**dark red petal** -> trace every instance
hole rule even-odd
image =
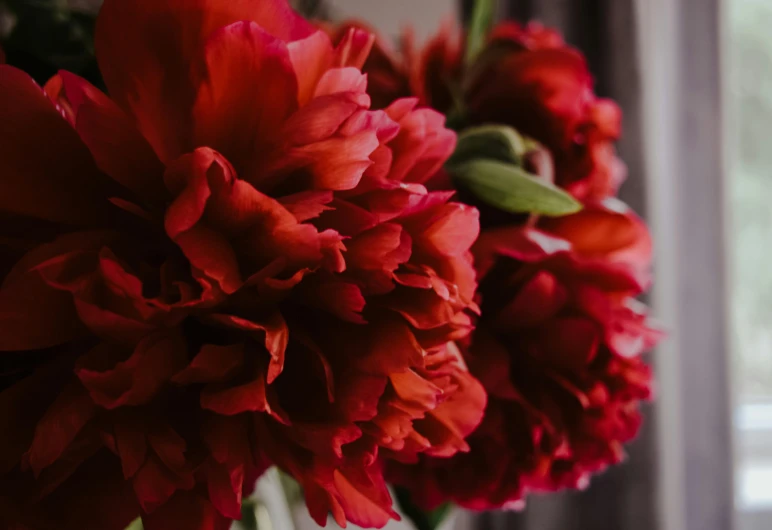
[[[73,382],[56,398],[37,425],[34,438],[27,454],[28,462],[33,471],[37,474],[56,461],[96,412],[94,404],[80,384]]]
[[[97,226],[105,226],[113,207],[107,200],[115,190],[97,168],[87,149],[71,126],[65,121],[48,98],[27,74],[10,66],[0,65],[0,129],[0,156],[3,161],[3,177],[0,181],[0,211],[11,214],[34,217],[59,222]],[[41,149],[45,149],[46,156],[40,156]]]
[[[185,471],[186,462],[185,453],[187,446],[186,441],[168,425],[162,425],[148,435],[148,440],[153,450],[162,463],[170,470]]]
[[[361,314],[365,307],[366,301],[360,289],[356,285],[335,279],[329,278],[321,281],[306,282],[301,286],[303,294],[303,302],[311,306],[320,308],[334,315],[343,320],[363,325],[365,321]]]
[[[597,323],[585,318],[568,318],[554,319],[550,324],[542,328],[540,341],[535,352],[539,359],[549,363],[557,369],[570,373],[579,372],[595,358],[602,337],[600,327]]]
[[[516,297],[507,304],[496,316],[492,324],[505,333],[534,326],[556,316],[558,312],[568,300],[568,294],[567,290],[554,275],[547,271],[539,271],[531,280],[521,287]]]
[[[265,346],[271,356],[271,360],[268,368],[267,377],[268,384],[272,383],[283,370],[285,354],[289,338],[289,330],[280,312],[276,312],[267,317],[259,320],[250,320],[228,315],[213,315],[213,320],[225,325],[248,331],[256,332],[263,335]]]
[[[209,501],[192,492],[178,492],[165,504],[151,514],[142,516],[143,525],[145,530],[229,530],[232,521],[222,516]]]
[[[220,282],[226,292],[232,292],[242,285],[233,245],[238,245],[238,254],[243,265],[251,267],[252,274],[281,258],[287,268],[297,269],[315,265],[322,259],[320,236],[312,225],[298,223],[294,216],[277,201],[259,191],[246,181],[238,179],[229,165],[220,155],[208,148],[203,148],[181,158],[170,167],[165,176],[167,187],[177,198],[167,211],[166,222],[167,233],[180,244],[193,265]]]
[[[317,425],[311,424],[293,423],[292,430],[292,437],[295,442],[319,455],[332,459],[339,458],[343,458],[343,446],[360,439],[362,435],[361,429],[354,425]]]
[[[191,489],[194,485],[193,476],[178,475],[164,466],[157,458],[151,456],[134,476],[132,483],[138,500],[146,513],[151,513],[163,505],[180,489]]]
[[[106,371],[97,371],[84,367],[76,370],[77,375],[90,392],[94,401],[101,406],[108,409],[129,405],[138,405],[146,403],[186,364],[186,346],[182,338],[172,333],[160,332],[142,340],[127,361],[118,363],[115,367]]]
[[[99,66],[110,93],[122,107],[135,115],[140,129],[165,163],[190,150],[190,114],[195,98],[195,91],[190,76],[191,64],[198,59],[203,42],[216,30],[239,21],[254,22],[269,33],[282,40],[297,40],[311,35],[316,29],[293,12],[285,0],[266,0],[262,1],[238,0],[227,2],[216,0],[107,0],[101,9],[96,27],[95,44]]]
[[[267,394],[267,386],[265,370],[258,366],[250,376],[250,380],[245,383],[234,386],[210,385],[201,392],[201,406],[205,409],[227,416],[232,416],[245,412],[261,412],[274,413]]]
[[[31,350],[49,347],[64,343],[83,335],[85,330],[76,313],[71,294],[54,289],[45,283],[37,271],[29,271],[0,287],[0,352],[5,351]]]
[[[141,339],[155,330],[154,326],[143,321],[132,319],[103,308],[96,304],[82,299],[75,299],[75,306],[78,316],[85,326],[95,335],[107,341],[117,343],[129,347],[136,345]]]
[[[121,462],[124,475],[126,479],[132,478],[145,463],[148,448],[145,433],[141,430],[141,426],[134,421],[118,420],[114,426],[116,445]]]
[[[38,422],[56,398],[65,383],[62,379],[62,373],[66,373],[71,364],[65,358],[63,362],[54,362],[39,368],[27,377],[0,392],[0,416],[7,427],[5,433],[0,439],[0,474],[5,474],[19,463],[23,454],[29,449]]]
[[[243,344],[224,346],[205,344],[200,351],[187,367],[172,378],[174,382],[183,385],[188,385],[196,383],[204,383],[219,382],[224,380],[235,372],[244,363],[244,348]]]
[[[287,119],[297,108],[297,82],[285,43],[273,37],[254,23],[239,22],[216,31],[208,40],[205,49],[205,63],[200,74],[202,80],[193,110],[193,141],[195,146],[206,146],[222,152],[243,176],[260,174],[260,167],[256,163],[265,164],[263,158],[269,156],[279,140],[277,133]]]
[[[231,467],[219,464],[211,463],[207,470],[207,476],[209,499],[217,510],[225,517],[233,519],[240,519],[241,513],[242,487],[244,480],[244,469],[243,465],[239,465]]]
[[[163,201],[166,193],[162,183],[163,167],[151,147],[137,129],[130,117],[102,92],[82,78],[62,70],[59,74],[63,83],[63,94],[67,99],[72,109],[75,127],[83,142],[87,145],[99,168],[137,196],[152,203],[159,203]]]
[[[30,530],[40,528],[70,530],[123,530],[135,519],[139,516],[140,510],[129,483],[124,480],[114,456],[106,452],[102,452],[81,465],[77,472],[64,483],[40,502],[27,509],[34,511],[35,515],[48,522],[42,525],[33,525]]]

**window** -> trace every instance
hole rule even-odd
[[[739,530],[752,530],[772,527],[772,265],[772,209],[769,202],[772,198],[772,151],[768,145],[772,134],[772,31],[772,3],[765,0],[729,0],[728,5],[729,28],[728,37],[729,53],[727,67],[730,110],[734,121],[732,134],[727,135],[730,151],[729,179],[728,190],[731,194],[732,224],[729,241],[732,263],[731,288],[735,406],[736,491],[735,504],[739,514]]]

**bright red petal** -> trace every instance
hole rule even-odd
[[[273,37],[254,23],[240,22],[223,28],[212,35],[206,43],[203,71],[199,74],[202,80],[193,110],[193,141],[195,146],[206,146],[219,151],[235,166],[238,173],[246,177],[260,173],[265,157],[270,156],[279,139],[277,134],[284,122],[297,108],[297,82],[285,43]]]

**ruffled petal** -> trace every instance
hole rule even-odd
[[[242,21],[255,23],[274,37],[287,41],[302,39],[314,33],[315,29],[293,11],[285,0],[237,0],[225,3],[212,0],[107,0],[100,11],[95,34],[95,46],[100,69],[110,93],[120,106],[134,115],[140,130],[153,146],[162,161],[167,163],[192,148],[190,112],[196,97],[196,91],[190,77],[190,71],[206,39],[219,28]]]
[[[65,71],[60,71],[58,75],[61,79],[62,85],[60,100],[65,99],[68,107],[71,111],[74,127],[91,153],[99,168],[138,197],[154,204],[162,203],[166,194],[162,181],[163,167],[151,147],[137,129],[130,117],[103,93],[84,79]]]
[[[279,138],[276,133],[297,107],[297,83],[286,45],[253,23],[239,22],[216,31],[207,41],[204,52],[205,58],[200,75],[201,82],[193,109],[193,142],[195,146],[206,146],[219,151],[233,164],[238,172],[246,177],[260,173],[260,166],[265,164],[264,158],[271,155]]]
[[[0,122],[4,123],[0,131],[0,155],[3,161],[3,177],[0,181],[0,211],[9,214],[31,217],[70,224],[105,226],[109,224],[109,215],[113,207],[108,201],[115,190],[97,168],[88,150],[44,93],[27,74],[10,66],[0,65]],[[42,148],[46,150],[46,156],[39,156]]]
[[[186,347],[181,337],[171,333],[160,332],[141,341],[128,360],[119,363],[105,371],[90,369],[87,362],[75,371],[78,377],[89,391],[94,402],[107,409],[114,409],[118,407],[145,404],[168,382],[168,380],[186,364]],[[91,362],[98,361],[94,358]]]

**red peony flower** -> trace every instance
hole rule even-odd
[[[385,108],[397,99],[407,97],[417,97],[422,105],[429,106],[444,113],[453,109],[456,97],[453,91],[463,75],[463,38],[450,22],[445,22],[438,33],[419,50],[412,29],[408,28],[401,36],[396,50],[384,39],[376,37],[372,51],[365,62],[363,70],[368,76],[368,94],[372,96],[373,108]],[[334,41],[340,41],[352,29],[359,29],[375,34],[375,30],[363,22],[351,20],[333,28],[327,28]]]
[[[416,107],[416,100],[400,100],[379,111],[370,111],[366,77],[359,70],[373,41],[366,32],[351,30],[337,46],[293,13],[283,0],[242,1],[106,0],[96,27],[96,52],[110,97],[71,73],[62,72],[41,91],[21,70],[0,66],[0,214],[3,220],[0,236],[0,420],[5,430],[0,442],[0,526],[18,529],[122,529],[140,515],[147,530],[222,529],[239,516],[242,495],[266,467],[275,463],[302,483],[311,515],[322,525],[330,512],[341,525],[383,526],[394,513],[378,459],[448,456],[469,449],[464,439],[481,420],[486,395],[452,343],[471,332],[476,282],[469,249],[478,234],[478,211],[423,187],[453,151],[455,138],[436,111]]]
[[[621,112],[614,102],[596,97],[593,92],[593,80],[584,58],[578,51],[567,45],[556,31],[534,24],[523,27],[509,21],[494,28],[486,47],[471,67],[463,68],[463,38],[446,25],[420,51],[416,51],[409,31],[402,39],[401,54],[396,54],[378,39],[374,50],[362,70],[370,76],[369,92],[379,106],[385,107],[397,98],[414,95],[424,104],[446,114],[457,111],[457,106],[462,103],[466,121],[469,125],[492,123],[508,125],[543,144],[553,155],[556,168],[555,181],[582,201],[600,200],[614,195],[626,176],[626,168],[616,155],[614,144],[621,134]],[[349,23],[342,26],[339,35],[344,35],[343,30],[357,24]]]
[[[430,509],[450,499],[473,510],[517,506],[528,492],[584,487],[591,475],[624,458],[622,444],[634,438],[641,421],[638,403],[651,397],[651,373],[639,355],[653,346],[661,335],[649,324],[645,308],[633,298],[647,288],[651,243],[645,224],[619,203],[610,200],[573,215],[543,222],[539,228],[501,227],[483,233],[474,250],[481,278],[482,313],[473,336],[465,347],[471,371],[480,379],[490,396],[483,423],[468,440],[472,451],[444,460],[421,456],[418,465],[391,464],[389,472],[391,480],[409,489],[417,503]]]

